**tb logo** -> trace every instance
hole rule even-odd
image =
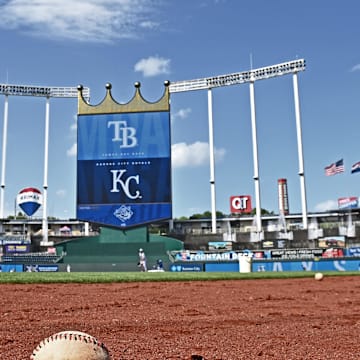
[[[127,122],[125,121],[109,121],[108,124],[108,128],[113,128],[113,133],[114,135],[112,139],[113,142],[120,142],[120,148],[130,148],[135,147],[138,143],[136,136],[136,128],[127,126]]]

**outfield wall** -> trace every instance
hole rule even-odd
[[[338,271],[342,272],[351,271],[360,271],[360,258],[335,258],[331,259],[321,259],[315,260],[311,259],[301,260],[255,260],[251,262],[251,272],[297,272],[306,271],[317,272]],[[125,262],[117,262],[115,263],[85,263],[63,264],[0,264],[1,272],[24,272],[28,271],[45,272],[64,272],[69,270],[73,272],[110,272],[133,271],[140,271],[134,262],[129,263]],[[180,272],[240,272],[239,261],[225,261],[223,262],[176,262],[174,263],[166,262],[164,267],[165,271]]]
[[[360,258],[334,258],[332,259],[322,259],[314,260],[310,259],[304,260],[254,260],[251,264],[251,272],[271,272],[304,271],[320,271],[324,272],[329,271],[360,271]],[[199,271],[214,272],[240,272],[239,261],[225,261],[223,262],[178,262],[171,264],[169,270],[175,272],[195,272]]]

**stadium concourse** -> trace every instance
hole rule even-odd
[[[313,278],[210,281],[87,284],[1,284],[0,311],[1,320],[0,335],[0,353],[2,359],[20,360],[29,359],[31,353],[41,340],[61,331],[69,330],[87,332],[105,344],[114,360],[132,360],[136,359],[157,360],[191,360],[196,359],[217,360],[267,359],[288,360],[310,360],[341,359],[354,360],[360,358],[360,346],[358,336],[360,321],[360,296],[358,276],[327,276],[320,282]]]

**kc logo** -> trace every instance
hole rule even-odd
[[[123,179],[123,175],[125,174],[127,170],[121,169],[123,170],[109,170],[112,174],[112,187],[111,192],[120,192],[119,187],[118,189],[119,184],[120,186],[128,198],[133,199],[137,199],[141,198],[140,190],[136,190],[134,194],[131,194],[130,189],[130,184],[133,180],[138,186],[139,182],[139,175],[131,176],[126,177],[128,178]]]
[[[120,142],[120,148],[131,148],[135,147],[138,143],[136,136],[136,128],[127,126],[127,122],[125,121],[109,121],[108,124],[108,128],[112,128],[113,126],[114,134],[114,135],[112,139],[113,142]]]

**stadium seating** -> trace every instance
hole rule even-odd
[[[51,254],[42,252],[41,252],[36,253],[16,254],[6,254],[2,255],[2,263],[23,264],[45,264],[56,263],[62,259],[62,256],[59,256],[55,254]]]

